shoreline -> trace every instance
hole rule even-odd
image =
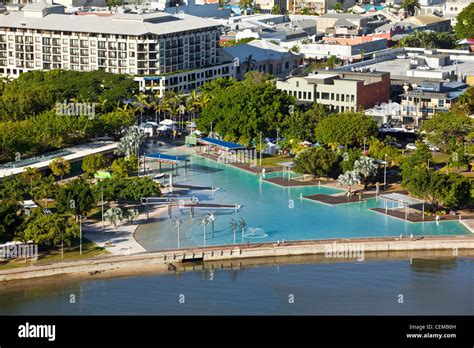
[[[315,255],[319,255],[328,259],[334,258],[327,256],[328,247],[341,246],[346,250],[362,250],[365,258],[365,253],[418,252],[449,252],[454,256],[459,255],[459,251],[474,250],[474,236],[461,236],[426,236],[414,239],[393,237],[361,238],[350,238],[308,241],[291,241],[284,243],[241,244],[209,247],[203,247],[140,253],[123,256],[106,256],[98,258],[78,261],[61,262],[56,264],[40,266],[28,266],[21,269],[15,269],[0,271],[0,282],[50,277],[50,276],[75,275],[92,276],[98,274],[109,274],[113,272],[133,272],[151,270],[167,273],[169,264],[185,264],[190,262],[239,261],[249,259],[266,259],[270,258]]]

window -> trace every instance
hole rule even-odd
[[[330,94],[325,92],[321,93],[321,99],[329,100],[328,99],[330,98]]]
[[[354,102],[355,96],[353,95],[351,95],[351,102]]]

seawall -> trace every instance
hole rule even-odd
[[[169,263],[175,263],[193,261],[209,261],[266,258],[285,256],[320,255],[325,255],[329,245],[340,245],[348,249],[361,250],[365,253],[401,251],[410,251],[451,250],[453,257],[457,255],[458,250],[474,250],[474,236],[468,235],[460,236],[447,236],[404,238],[385,237],[377,238],[337,239],[310,241],[293,241],[282,243],[243,244],[160,251],[124,256],[114,256],[78,261],[64,262],[47,265],[31,266],[0,271],[0,281],[7,281],[74,274],[93,275],[99,273],[119,270],[124,271],[155,269],[166,270]]]

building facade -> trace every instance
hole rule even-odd
[[[80,16],[63,14],[64,7],[41,2],[25,6],[23,10],[0,15],[0,75],[14,77],[18,77],[21,73],[33,70],[43,70],[60,69],[83,71],[102,70],[112,73],[135,75],[142,88],[147,84],[144,78],[148,76],[162,77],[159,84],[153,88],[161,93],[172,89],[186,92],[196,85],[220,76],[234,76],[234,67],[232,62],[222,62],[219,48],[220,25],[213,21],[187,15],[172,15],[163,13],[141,14],[125,14],[104,16],[86,15]],[[205,77],[193,80],[192,75],[196,72]]]
[[[460,95],[464,93],[468,86],[464,83],[455,81],[447,83],[427,81],[421,84],[421,86],[415,89],[409,90],[408,86],[405,87],[405,91],[401,96],[401,116],[403,124],[412,124],[416,126],[420,125],[421,120],[430,118],[436,113],[445,112],[449,111],[451,107]]]
[[[293,69],[297,68],[301,57],[288,49],[265,40],[254,40],[248,43],[235,46],[227,47],[223,49],[223,58],[226,60],[232,60],[235,64],[235,76],[239,79],[243,79],[246,73],[250,71],[255,71],[272,74],[278,77],[284,77],[290,74]]]
[[[388,101],[390,96],[390,73],[366,73],[331,71],[322,71],[317,73],[302,77],[291,77],[287,79],[277,81],[277,88],[294,97],[301,103],[311,103],[315,102],[327,106],[329,110],[336,112],[356,111],[364,108],[370,108],[376,104]]]

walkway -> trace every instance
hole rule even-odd
[[[83,224],[84,237],[105,248],[113,255],[128,255],[145,252],[147,251],[135,240],[134,235],[136,229],[141,224],[150,222],[150,219],[146,220],[146,213],[142,213],[132,224],[126,222],[119,224],[115,227],[106,221],[104,223],[104,229],[102,229],[102,222],[89,223],[87,222]],[[155,216],[165,212],[167,208],[165,207],[156,207],[154,208],[150,208],[149,217]]]

